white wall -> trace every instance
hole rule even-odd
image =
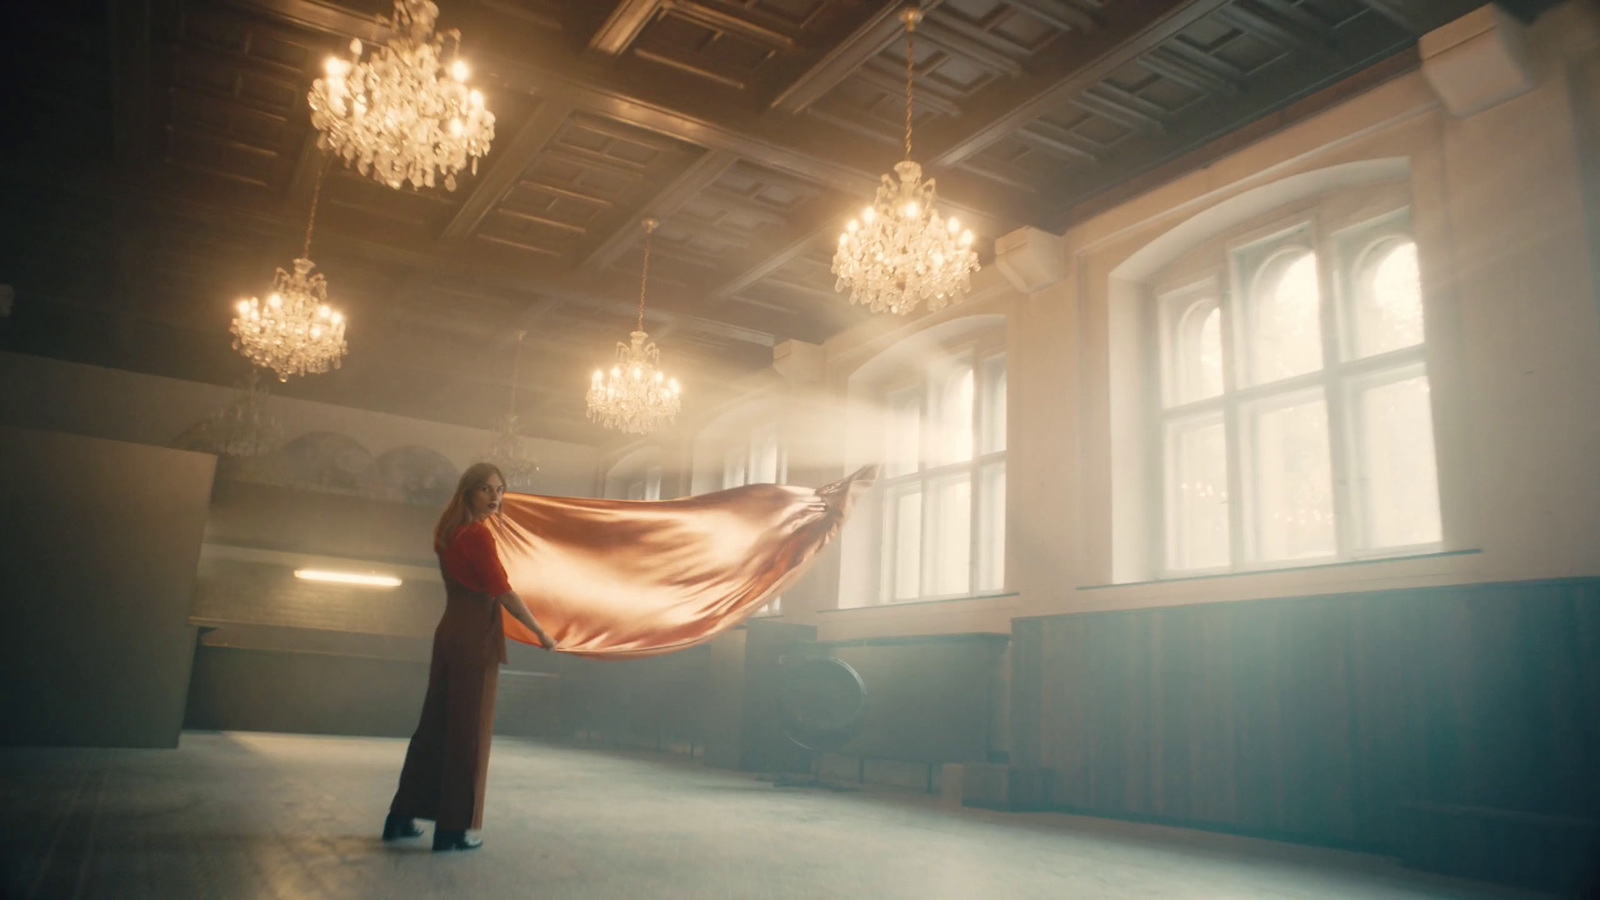
[[[910,322],[874,321],[828,342],[829,389],[840,424],[861,411],[848,390],[851,377],[893,344],[955,317],[998,312],[1009,318],[1010,397],[1008,587],[1016,596],[884,607],[795,613],[819,625],[821,639],[977,630],[1009,631],[1012,616],[1441,584],[1600,575],[1600,303],[1597,283],[1594,135],[1600,132],[1600,98],[1593,88],[1600,33],[1586,11],[1570,4],[1547,13],[1529,32],[1536,89],[1464,120],[1448,115],[1420,71],[1410,73],[1071,228],[1059,241],[1069,263],[1065,279],[1029,297],[1010,290],[991,266],[981,273],[967,304]],[[1118,514],[1138,502],[1140,467],[1128,466],[1118,444],[1141,439],[1121,404],[1139,372],[1141,325],[1129,305],[1143,295],[1116,280],[1139,272],[1139,251],[1204,219],[1264,211],[1331,172],[1351,184],[1399,178],[1409,191],[1422,263],[1446,547],[1463,553],[1184,580],[1113,585],[1113,564],[1130,541],[1147,540],[1148,523]],[[846,429],[835,438],[841,463],[862,455]],[[870,531],[869,516],[849,526]]]
[[[232,391],[222,387],[0,351],[0,423],[165,447],[192,425],[222,408],[232,398]],[[476,461],[493,436],[487,431],[277,396],[272,396],[268,407],[281,423],[286,440],[312,431],[333,431],[347,435],[364,445],[375,457],[398,446],[416,445],[436,450],[461,469]],[[591,446],[526,438],[541,465],[539,492],[555,495],[593,496],[598,451]]]

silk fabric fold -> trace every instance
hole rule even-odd
[[[843,525],[857,496],[871,485],[876,469],[868,466],[839,481],[817,489],[776,485],[752,485],[678,500],[650,502],[548,497],[522,494],[505,494],[501,515],[489,519],[499,555],[512,586],[563,652],[584,657],[623,658],[662,654],[701,643],[735,626],[799,578]],[[505,636],[531,645],[540,643],[522,624],[503,611]]]

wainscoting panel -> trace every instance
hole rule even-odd
[[[1085,812],[1158,819],[1336,845],[1392,850],[1413,845],[1418,811],[1443,808],[1525,813],[1583,824],[1600,816],[1600,581],[1592,579],[1393,591],[1017,619],[1013,655],[1013,742],[1016,763],[1053,769],[1053,804]]]

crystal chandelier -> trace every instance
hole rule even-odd
[[[319,374],[338,367],[346,351],[344,317],[327,305],[326,283],[322,274],[310,274],[315,264],[309,259],[310,244],[325,166],[319,170],[302,256],[293,261],[293,274],[277,268],[272,289],[264,301],[254,297],[238,302],[230,330],[234,336],[233,347],[256,365],[273,370],[282,383],[292,375]]]
[[[646,434],[662,423],[670,423],[681,408],[681,389],[677,380],[667,378],[657,367],[659,352],[656,344],[646,342],[649,335],[642,329],[651,235],[659,223],[648,217],[642,223],[646,231],[637,326],[631,334],[631,344],[617,343],[617,361],[608,372],[596,370],[586,397],[588,418],[606,427],[634,434]]]
[[[268,394],[267,386],[259,383],[258,369],[252,369],[248,382],[238,387],[227,405],[206,419],[200,427],[200,446],[223,457],[243,459],[264,456],[275,450],[282,440],[282,427],[267,408]]]
[[[935,180],[921,181],[921,165],[911,160],[913,74],[913,31],[923,14],[913,6],[902,11],[901,18],[906,24],[906,88],[905,159],[894,167],[899,182],[884,174],[872,205],[840,235],[831,271],[837,276],[836,291],[850,290],[852,302],[868,306],[874,312],[910,313],[923,300],[931,312],[961,299],[969,288],[971,273],[979,269],[971,230],[963,230],[956,218],[943,219],[935,210]]]
[[[495,436],[484,453],[484,458],[498,467],[506,480],[508,489],[527,492],[532,486],[539,472],[538,462],[527,450],[518,430],[518,417],[516,413],[516,388],[520,372],[520,359],[521,347],[526,331],[517,331],[517,354],[514,364],[509,411],[502,419],[495,432]]]
[[[394,37],[363,62],[363,43],[357,38],[349,46],[357,62],[330,57],[325,64],[326,77],[315,80],[308,98],[312,123],[320,132],[318,143],[349,163],[355,162],[361,172],[395,189],[409,181],[414,188],[435,186],[439,174],[447,191],[456,189],[455,173],[470,163],[473,173],[494,137],[494,115],[485,109],[482,92],[467,87],[468,67],[458,58],[460,34],[455,30],[434,33],[439,8],[430,0],[394,0],[394,18],[378,22],[394,30]],[[452,61],[447,67],[443,59],[446,40],[453,41]]]

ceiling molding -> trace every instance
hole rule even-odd
[[[493,165],[476,183],[458,211],[441,233],[440,240],[446,242],[459,242],[469,236],[489,213],[571,115],[573,107],[558,100],[544,98],[527,123],[512,138]]]

